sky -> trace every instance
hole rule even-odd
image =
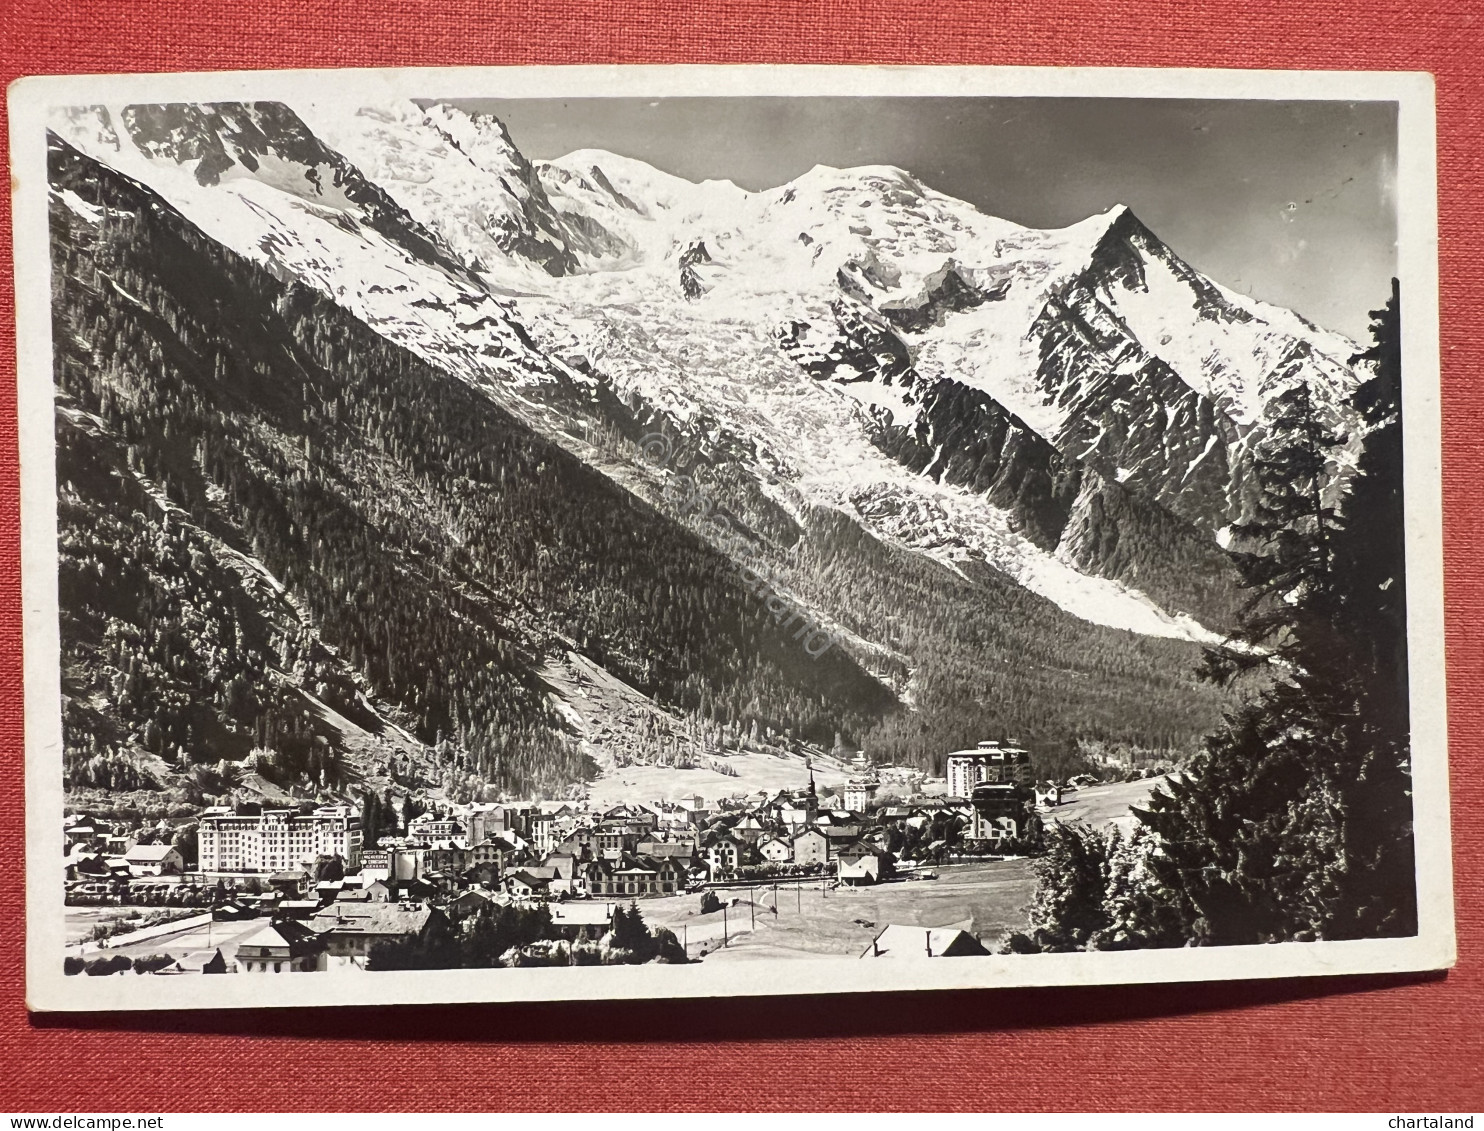
[[[897,164],[934,189],[967,200],[985,212],[1033,227],[1063,227],[1122,202],[1192,266],[1234,290],[1296,310],[1321,326],[1361,339],[1367,337],[1368,312],[1384,303],[1395,268],[1395,103],[1369,103],[1069,98],[721,97],[684,99],[450,100],[500,117],[528,159],[551,159],[580,148],[600,148],[636,158],[688,179],[727,178],[753,191],[783,185],[815,165]]]

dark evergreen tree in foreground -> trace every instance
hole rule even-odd
[[[1266,687],[1231,717],[1182,776],[1173,779],[1137,814],[1143,829],[1129,842],[1087,830],[1058,831],[1043,869],[1031,934],[1012,937],[1012,951],[1375,938],[1415,934],[1416,916],[1407,691],[1399,302],[1395,284],[1390,302],[1372,316],[1373,346],[1355,359],[1373,362],[1374,375],[1351,400],[1362,438],[1355,472],[1343,484],[1336,471],[1343,440],[1317,409],[1307,388],[1298,385],[1274,402],[1274,427],[1258,451],[1264,489],[1255,520],[1235,533],[1251,551],[1237,557],[1250,597],[1237,635],[1207,658],[1208,677],[1227,682],[1258,668],[1269,677]]]

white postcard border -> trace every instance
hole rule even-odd
[[[676,65],[232,72],[158,75],[53,76],[21,79],[9,88],[15,243],[26,737],[27,1005],[33,1011],[93,1011],[698,997],[1140,983],[1404,972],[1447,968],[1456,961],[1448,794],[1443,606],[1441,450],[1434,82],[1428,74],[1103,68],[732,66]],[[1410,675],[1419,932],[1415,938],[1144,951],[994,956],[946,962],[888,963],[829,958],[667,966],[396,972],[281,978],[89,978],[63,975],[64,931],[60,688],[54,437],[45,123],[49,107],[87,103],[312,99],[331,90],[337,96],[375,100],[412,97],[957,96],[1383,101],[1398,102],[1398,261],[1403,299],[1404,424]]]

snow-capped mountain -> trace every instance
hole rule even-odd
[[[1034,230],[985,214],[893,167],[816,168],[787,185],[752,193],[724,180],[695,184],[633,159],[591,149],[533,166],[496,119],[443,104],[376,106],[257,104],[83,109],[59,119],[54,128],[78,148],[149,186],[226,247],[320,290],[375,330],[494,397],[576,451],[580,419],[674,428],[684,457],[726,485],[732,518],[782,555],[818,507],[842,512],[885,541],[947,564],[967,578],[988,566],[1084,619],[1149,635],[1208,640],[1231,604],[1231,578],[1218,538],[1250,512],[1250,446],[1274,394],[1301,381],[1334,413],[1356,383],[1351,342],[1201,277],[1122,206],[1059,231]]]
[[[906,435],[933,454],[921,470],[953,482],[954,445],[968,440],[956,416],[934,411],[948,397],[957,411],[976,392],[1069,457],[1212,530],[1246,515],[1244,440],[1276,392],[1303,380],[1332,408],[1354,388],[1353,342],[1315,328],[1290,312],[1237,295],[1196,273],[1122,206],[1056,232],[1021,228],[926,188],[908,173],[895,168],[817,169],[778,189],[749,194],[727,183],[691,185],[624,159],[585,150],[540,169],[554,203],[624,233],[638,261],[622,272],[584,278],[556,292],[619,307],[637,295],[684,298],[724,327],[744,318],[769,323],[784,352],[816,378],[833,381],[866,407],[885,435]]]
[[[791,507],[840,506],[883,537],[953,563],[986,562],[1083,617],[1144,632],[1203,635],[1180,611],[1217,619],[1230,578],[1216,539],[1230,523],[1249,517],[1252,496],[1249,442],[1271,397],[1294,382],[1306,382],[1332,413],[1354,387],[1353,344],[1283,311],[1229,292],[1194,272],[1122,206],[1059,231],[1026,229],[927,188],[903,169],[816,169],[780,188],[751,194],[725,181],[695,185],[630,159],[584,150],[538,168],[554,207],[619,233],[631,251],[620,263],[596,263],[517,303],[534,335],[565,357],[576,357],[708,437],[712,448],[752,451],[771,493]]]
[[[413,103],[379,116],[348,115],[339,132],[348,149],[376,154],[387,185],[374,182],[342,152],[330,149],[295,112],[279,103],[129,107],[83,106],[56,114],[51,129],[70,145],[157,192],[206,234],[237,254],[323,292],[369,327],[527,415],[551,415],[550,402],[570,407],[593,399],[593,381],[550,360],[513,317],[508,297],[480,277],[478,248],[488,252],[511,213],[491,204],[450,216],[447,195],[427,186],[444,184],[487,200],[492,178],[426,123],[419,127]],[[516,272],[543,275],[546,259],[521,259]],[[511,254],[533,243],[549,253],[551,245],[530,234]],[[413,214],[437,222],[431,229]]]
[[[584,246],[583,232],[563,224],[552,208],[541,184],[498,120],[439,104],[425,110],[410,101],[383,107],[363,107],[348,115],[342,107],[307,104],[299,109],[313,131],[382,186],[422,225],[433,231],[464,265],[497,281],[535,269],[554,276],[572,270],[577,262],[569,245]]]

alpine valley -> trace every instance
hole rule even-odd
[[[1357,434],[1346,403],[1367,374],[1354,342],[1204,278],[1122,206],[1057,231],[1024,228],[937,192],[898,167],[817,168],[766,192],[684,180],[627,157],[591,149],[533,164],[496,119],[443,103],[374,106],[262,103],[78,107],[56,116],[49,141],[65,754],[71,801],[163,792],[193,804],[241,790],[278,803],[397,785],[440,789],[457,801],[505,790],[555,795],[641,767],[668,772],[674,795],[799,781],[806,755],[826,780],[845,776],[844,749],[932,771],[945,753],[989,736],[1015,736],[1052,772],[1113,751],[1174,759],[1196,751],[1233,699],[1195,676],[1204,649],[1231,629],[1243,598],[1228,551],[1257,498],[1253,455],[1275,398],[1301,384],[1336,429]],[[801,620],[829,634],[823,654],[798,640]],[[676,482],[711,513],[700,523]]]

